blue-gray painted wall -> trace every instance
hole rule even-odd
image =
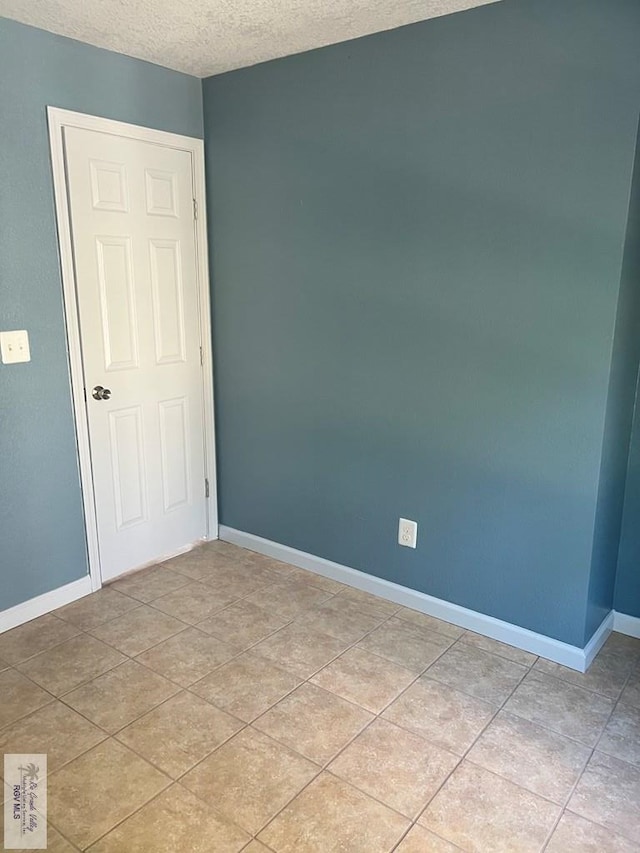
[[[640,448],[640,415],[637,400],[629,458],[621,536],[620,540],[614,604],[616,611],[640,618]]]
[[[638,386],[636,394],[636,401],[628,463],[622,527],[619,546],[617,574],[614,603],[616,611],[640,618],[640,407],[639,403],[640,391]],[[623,285],[639,299],[640,289],[640,133],[639,135],[627,233],[623,272]],[[636,340],[640,339],[640,321],[637,310],[632,316],[631,322]]]
[[[610,449],[629,423],[629,344],[614,358],[614,337],[638,116],[640,81],[640,5],[630,0],[509,0],[493,5],[208,79],[203,87],[208,170],[221,522],[363,570],[579,646],[611,601],[615,543],[607,537],[619,522],[625,448]],[[398,516],[419,521],[418,549],[413,552],[395,545]]]
[[[640,353],[640,148],[637,148],[633,173],[614,341],[612,357],[594,540],[585,640],[591,636],[609,612],[613,604],[620,545],[625,492]],[[638,551],[636,547],[636,573],[638,570]],[[630,495],[635,486],[630,483]],[[640,128],[637,138],[640,146]]]
[[[194,136],[202,137],[201,83],[197,79],[28,27],[0,18],[0,329],[28,329],[32,362],[13,366],[0,365],[0,611],[83,576],[88,570],[67,361],[46,117],[47,104]]]
[[[638,7],[634,2],[506,2],[225,76],[205,83],[211,197],[222,520],[579,644],[611,605],[630,410],[640,258],[640,182],[636,179],[629,220],[614,346],[615,303],[638,102]],[[47,103],[201,137],[201,87],[195,79],[0,19],[0,300],[0,328],[29,328],[33,361],[0,370],[0,610],[82,576],[87,570],[65,347],[45,113]],[[628,468],[615,600],[617,610],[639,616],[640,416],[636,413]],[[398,514],[419,518],[419,551],[399,551],[393,542]]]

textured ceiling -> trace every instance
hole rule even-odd
[[[0,0],[0,15],[94,45],[202,77],[411,23],[491,3],[498,0]]]

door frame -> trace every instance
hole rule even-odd
[[[209,497],[207,503],[207,540],[218,539],[218,509],[217,502],[212,341],[209,284],[204,147],[203,140],[49,106],[47,111],[54,194],[63,295],[67,348],[69,358],[70,378],[91,584],[94,591],[102,587],[102,577],[87,412],[71,227],[67,190],[63,129],[69,126],[186,151],[192,155],[194,191],[198,308],[202,354],[205,477],[209,484]],[[168,554],[158,558],[167,558],[174,555]]]

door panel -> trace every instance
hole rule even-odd
[[[151,215],[170,216],[174,217],[178,216],[178,193],[175,173],[148,169],[145,171],[146,185],[146,196],[147,212]]]
[[[77,128],[64,128],[67,178],[99,542],[103,580],[109,579],[144,564],[176,552],[206,536],[203,387],[200,348],[191,154],[186,151]],[[98,385],[110,392],[95,400],[91,393]]]
[[[128,212],[128,197],[126,179],[126,170],[124,164],[90,160],[91,187],[93,208],[97,210],[108,210],[124,212]]]
[[[188,418],[188,408],[185,398],[159,402],[159,413],[163,483],[163,502],[165,513],[187,504],[190,488],[189,478],[190,470],[189,460],[190,456]]]
[[[151,277],[154,314],[154,323],[156,358],[158,364],[185,361],[184,302],[180,245],[177,241],[150,240]]]
[[[139,367],[138,347],[131,251],[131,240],[127,237],[96,237],[96,250],[100,303],[100,317],[104,350],[105,369],[109,371]]]
[[[148,521],[144,448],[144,432],[142,424],[142,410],[140,406],[108,412],[111,458],[111,464],[116,516],[116,529],[119,530],[132,525]]]

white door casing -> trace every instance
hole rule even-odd
[[[72,378],[91,573],[94,585],[186,549],[200,539],[217,537],[213,443],[213,399],[204,217],[194,220],[194,209],[204,193],[201,141],[48,108]],[[93,399],[93,388],[109,389],[102,399]],[[205,495],[205,477],[211,491],[208,501]]]

